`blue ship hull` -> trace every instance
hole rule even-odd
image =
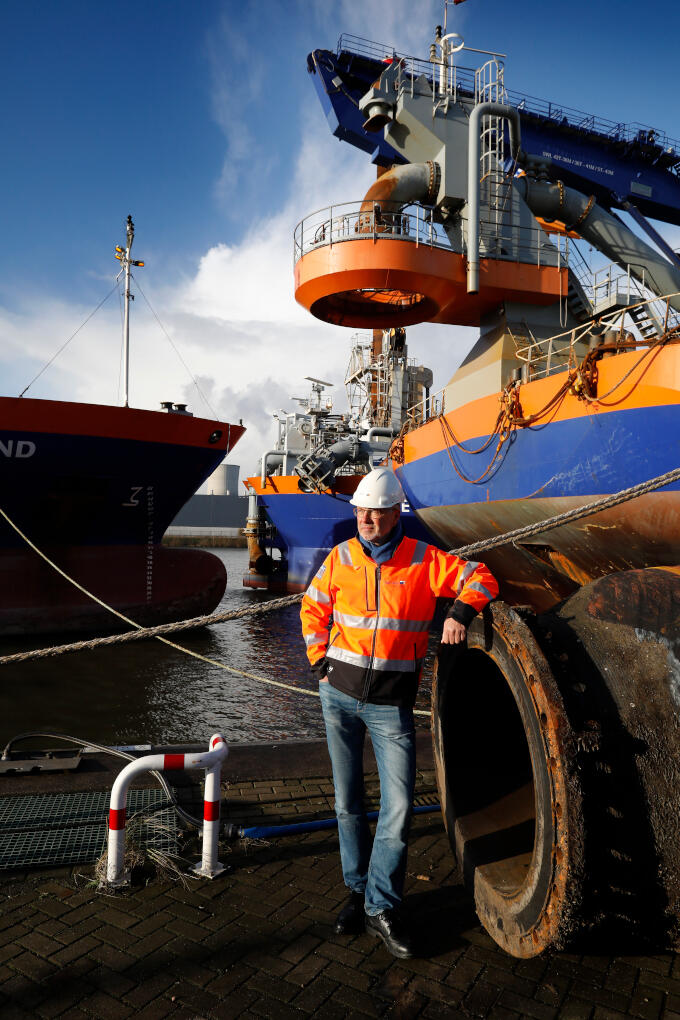
[[[334,545],[356,535],[356,523],[348,495],[336,496],[313,493],[269,493],[265,496],[258,495],[258,504],[265,509],[268,517],[277,530],[273,545],[282,553],[281,567],[271,575],[251,574],[244,577],[244,585],[252,587],[265,587],[275,591],[299,592],[305,590],[314,574]],[[438,544],[433,535],[424,527],[408,504],[403,504],[401,519],[406,535]]]
[[[679,405],[669,404],[587,414],[513,432],[487,474],[497,446],[494,441],[486,452],[474,456],[457,447],[427,451],[428,442],[423,442],[423,455],[409,458],[397,470],[405,492],[414,509],[446,548],[456,548],[541,521],[665,474],[680,464]],[[676,482],[577,521],[538,533],[480,554],[501,582],[501,597],[507,602],[547,609],[593,579],[615,571],[674,565],[680,560],[680,483]],[[471,450],[483,446],[486,435],[467,439],[464,444]]]
[[[680,464],[680,439],[678,435],[678,406],[645,407],[554,422],[547,426],[529,427],[513,432],[489,473],[485,474],[494,456],[497,443],[493,442],[483,454],[471,455],[457,447],[450,451],[442,450],[404,465],[397,472],[414,510],[421,511],[439,506],[474,504],[499,501],[562,497],[593,498],[623,489],[670,470]],[[479,436],[464,443],[470,449],[481,447],[489,437]],[[667,488],[680,490],[680,482]]]

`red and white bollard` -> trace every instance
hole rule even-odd
[[[211,737],[208,751],[196,754],[167,754],[147,755],[132,762],[123,769],[114,782],[110,802],[106,885],[113,887],[120,887],[130,884],[130,874],[124,870],[124,858],[127,790],[133,777],[141,772],[194,769],[206,769],[204,801],[203,848],[202,860],[193,870],[195,874],[211,878],[225,870],[217,859],[218,851],[221,765],[228,753],[228,747],[222,734],[216,734]]]
[[[203,829],[202,836],[202,860],[196,864],[192,870],[198,876],[212,878],[224,871],[224,867],[218,860],[219,821],[220,817],[220,788],[221,766],[228,753],[228,748],[222,734],[216,734],[211,738],[209,746],[210,750],[206,758],[222,750],[214,765],[206,769],[204,792]]]

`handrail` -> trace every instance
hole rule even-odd
[[[593,319],[553,336],[540,340],[516,337],[515,357],[530,367],[530,376],[532,380],[568,370],[574,345],[589,340],[593,324]],[[663,325],[665,331],[680,330],[680,314],[671,309],[669,299],[676,296],[671,294],[638,302],[597,317],[596,321],[602,333],[620,327],[622,318],[637,311],[644,312],[647,307],[650,311],[650,317]],[[431,418],[447,413],[446,404],[447,385],[429,396],[429,415],[426,398],[407,408],[406,417],[413,422],[424,422]],[[634,318],[629,327],[637,328],[642,342],[649,339],[641,333]],[[528,340],[523,346],[521,339]]]
[[[521,114],[525,113],[558,123],[563,123],[581,131],[599,135],[605,140],[628,142],[655,147],[670,155],[680,156],[680,140],[671,138],[666,132],[640,122],[617,122],[517,91],[506,90],[507,102],[515,107]],[[433,76],[433,64],[428,60],[396,51],[390,46],[356,36],[344,34],[339,37],[336,52],[338,57],[343,50],[381,61],[404,60],[411,66],[413,76]],[[474,99],[474,75],[476,69],[456,65],[456,91],[466,93]]]
[[[442,226],[433,221],[431,208],[417,204],[406,206],[400,211],[383,211],[388,202],[362,200],[353,202],[339,203],[317,210],[303,218],[297,225],[294,232],[294,262],[313,249],[346,241],[387,238],[408,241],[412,243],[450,249],[450,242]]]
[[[405,206],[399,211],[388,210],[389,202],[376,200],[371,202],[361,201],[339,203],[311,213],[298,223],[294,232],[294,263],[313,250],[339,243],[370,240],[396,240],[451,251],[451,243],[442,225],[434,220],[432,207],[414,203]],[[562,267],[568,266],[568,253],[565,238],[554,236],[548,237],[540,225],[521,227],[512,224],[500,225],[494,220],[482,219],[480,223],[481,257]],[[463,218],[463,227],[467,229],[467,220]]]

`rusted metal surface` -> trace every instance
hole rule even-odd
[[[636,933],[664,945],[676,943],[680,929],[680,571],[675,567],[614,573],[582,589],[554,613],[540,620],[558,654],[566,656],[572,671],[569,710],[581,733],[580,769],[587,798],[585,812],[589,880],[585,890],[588,916],[584,919],[589,925]]]
[[[579,587],[605,575],[649,567],[661,567],[676,560],[680,546],[680,491],[650,492],[634,500],[562,526],[528,541],[500,547],[484,554],[484,560],[500,582],[500,597],[511,605],[531,605],[539,612],[549,609],[574,593]],[[591,501],[591,496],[481,502],[453,507],[443,506],[418,511],[425,525],[451,548],[540,521]]]
[[[370,187],[363,199],[361,211],[373,214],[375,210],[375,203],[379,203],[382,211],[388,213],[398,213],[405,205],[415,201],[420,201],[430,205],[436,197],[440,176],[438,165],[429,160],[425,164],[419,165],[408,164],[395,166],[383,172]]]
[[[478,916],[493,938],[513,956],[530,957],[563,942],[572,928],[582,886],[581,799],[578,777],[574,771],[575,746],[555,679],[548,663],[525,623],[513,609],[497,602],[470,626],[467,648],[450,664],[440,655],[434,690],[433,736],[437,776],[448,834],[469,887],[473,890]],[[460,761],[461,736],[454,718],[468,731],[467,753],[472,759],[465,768]],[[474,684],[478,691],[470,697],[461,689]],[[489,765],[498,775],[488,775]]]
[[[433,693],[433,741],[437,774],[446,828],[482,922],[497,943],[514,956],[529,957],[587,936],[645,939],[661,945],[675,944],[680,931],[680,568],[670,567],[615,573],[582,587],[554,611],[539,616],[496,603],[470,627],[467,648],[454,654],[441,647]]]

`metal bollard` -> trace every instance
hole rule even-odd
[[[219,828],[220,778],[221,766],[228,753],[228,747],[222,734],[217,733],[211,737],[208,751],[196,754],[166,754],[148,755],[131,762],[120,772],[113,785],[110,802],[106,885],[114,888],[130,885],[130,873],[124,871],[124,858],[127,790],[133,777],[142,772],[193,769],[206,769],[206,778],[204,798],[203,857],[193,870],[198,875],[212,878],[225,869],[217,860]]]
[[[202,860],[196,864],[192,870],[195,875],[212,878],[224,871],[224,867],[218,860],[218,851],[220,808],[220,779],[222,762],[228,753],[228,748],[222,735],[218,734],[212,737],[210,743],[210,753],[217,751],[220,747],[224,748],[223,754],[212,767],[206,770],[204,793],[203,827],[202,838]]]

